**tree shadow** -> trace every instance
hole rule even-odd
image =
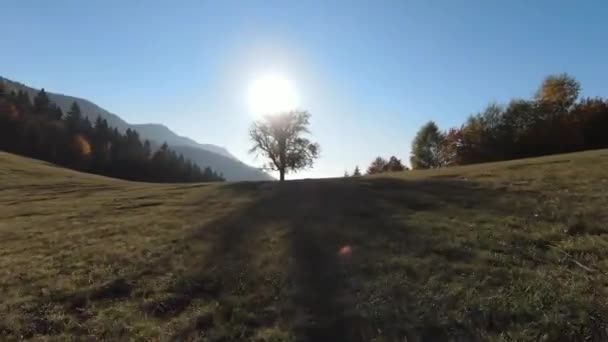
[[[491,210],[504,210],[492,205],[503,193],[468,181],[441,179],[415,181],[392,178],[352,178],[348,179],[292,181],[284,183],[238,183],[225,185],[222,190],[231,196],[252,199],[241,207],[218,220],[205,224],[189,238],[196,240],[204,240],[210,247],[204,256],[193,256],[205,261],[180,280],[170,291],[179,298],[178,309],[167,313],[173,315],[183,311],[194,298],[208,298],[221,302],[212,325],[225,327],[232,325],[242,327],[222,333],[226,339],[250,339],[256,328],[280,326],[301,341],[368,341],[380,335],[393,341],[408,336],[408,340],[441,340],[448,336],[472,336],[457,326],[445,327],[410,324],[391,322],[381,322],[379,318],[362,311],[358,292],[365,285],[366,277],[372,276],[385,261],[387,248],[399,254],[417,254],[437,242],[431,234],[423,234],[418,227],[410,227],[406,218],[413,213],[438,210],[447,205],[459,207],[464,210],[480,205]],[[255,258],[275,248],[283,252],[271,262],[280,265],[278,280],[268,280],[270,273]],[[203,329],[192,324],[179,333],[179,337],[189,336]],[[445,259],[464,259],[465,254],[447,251]],[[269,241],[275,238],[282,242],[273,245]],[[408,296],[407,292],[400,291],[400,296]],[[407,303],[409,298],[400,298]]]

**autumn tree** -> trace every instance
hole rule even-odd
[[[312,166],[315,160],[319,155],[320,148],[318,144],[311,141],[304,136],[310,133],[308,128],[311,115],[305,111],[298,111],[296,110],[267,116],[254,122],[250,129],[250,137],[253,143],[250,153],[256,153],[265,157],[270,160],[267,164],[267,168],[271,170],[279,171],[281,181],[285,181],[285,174],[289,172],[295,172]]]
[[[581,88],[580,84],[577,80],[565,73],[561,74],[551,75],[545,78],[535,95],[535,100],[542,105],[546,105],[557,110],[567,110],[573,106],[577,99]]]
[[[83,158],[88,157],[91,153],[91,148],[90,144],[86,138],[83,135],[79,134],[74,137],[72,144],[73,142],[73,148],[76,152],[78,157]]]
[[[412,168],[417,169],[421,169],[436,168],[441,166],[440,150],[442,145],[443,135],[439,130],[438,126],[432,121],[430,121],[422,126],[413,140],[412,145],[410,161]]]
[[[444,134],[444,138],[440,150],[440,162],[442,166],[447,166],[458,165],[462,164],[462,160],[463,140],[462,130],[458,128],[451,128]]]

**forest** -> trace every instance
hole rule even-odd
[[[114,127],[110,127],[105,119],[98,117],[92,124],[75,101],[65,115],[60,108],[50,100],[44,89],[40,90],[32,100],[24,91],[9,91],[5,85],[0,82],[0,150],[46,161],[76,170],[128,180],[152,182],[199,182],[222,181],[224,177],[208,167],[202,169],[196,164],[171,150],[166,142],[156,149],[148,139],[142,142],[137,131],[128,128],[124,133]]]
[[[492,103],[479,113],[472,115],[461,126],[442,131],[432,120],[421,128],[413,141],[410,162],[414,169],[460,165],[507,160],[603,148],[608,147],[608,101],[603,98],[579,98],[581,87],[580,83],[567,73],[547,76],[531,99],[514,99],[505,105]]]

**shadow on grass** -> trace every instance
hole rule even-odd
[[[438,326],[431,322],[384,322],[368,313],[362,313],[357,293],[371,268],[384,262],[384,248],[398,249],[400,253],[420,253],[420,249],[433,245],[432,234],[423,234],[404,223],[408,214],[421,211],[434,211],[448,205],[466,209],[482,204],[487,207],[501,195],[498,191],[482,188],[473,183],[455,180],[408,181],[389,178],[295,181],[283,183],[240,183],[227,185],[224,189],[236,196],[253,198],[251,202],[221,219],[205,225],[191,238],[206,240],[210,245],[209,254],[200,258],[208,261],[179,281],[171,291],[184,300],[179,303],[179,310],[184,310],[191,299],[204,296],[220,302],[215,320],[199,330],[195,323],[179,333],[178,337],[190,336],[204,330],[213,330],[208,325],[223,326],[222,339],[250,339],[257,328],[278,326],[283,331],[287,331],[298,341],[368,341],[380,335],[392,341],[408,336],[409,340],[430,340],[456,336],[471,338],[471,334],[456,326]],[[276,236],[284,244],[275,246],[284,251],[269,262],[280,265],[278,281],[270,283],[263,262],[255,264],[256,256],[270,252],[274,246],[266,242]],[[447,253],[445,258],[464,258],[462,253]]]
[[[439,239],[408,223],[408,217],[414,213],[439,211],[449,206],[467,210],[481,205],[486,210],[509,210],[493,204],[504,194],[495,190],[483,188],[472,182],[444,179],[409,181],[391,178],[353,178],[347,179],[292,181],[284,183],[234,183],[218,187],[218,198],[242,201],[242,205],[217,220],[204,224],[185,239],[181,256],[190,261],[187,270],[171,276],[171,280],[151,295],[145,294],[145,301],[138,307],[147,315],[167,322],[183,315],[189,323],[180,327],[174,338],[179,341],[203,337],[210,340],[283,340],[291,336],[295,341],[368,341],[380,336],[388,341],[443,340],[457,335],[469,340],[472,334],[456,324],[452,325],[432,320],[424,321],[410,313],[386,314],[387,301],[395,300],[415,307],[417,300],[406,289],[377,289],[376,278],[391,271],[386,258],[397,255],[419,255],[437,252],[448,263],[453,260],[463,260],[472,257],[458,248],[432,251]],[[140,295],[135,285],[120,278],[100,286],[56,299],[65,305],[69,313],[84,321],[90,319],[89,308],[93,302],[108,303],[125,300]],[[56,334],[61,332],[61,322],[55,322],[42,304],[27,312],[26,319],[38,323],[27,336]],[[371,291],[378,296],[362,298],[360,292]],[[147,268],[141,271],[155,277],[161,274]],[[418,272],[414,267],[408,274],[415,278]],[[204,311],[198,312],[201,303],[209,304]],[[174,256],[167,252],[166,260]],[[384,296],[388,291],[394,298]]]

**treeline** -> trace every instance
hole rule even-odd
[[[0,150],[47,161],[74,169],[92,173],[130,180],[154,182],[188,182],[221,181],[223,177],[209,168],[202,170],[198,165],[169,149],[166,143],[154,152],[149,140],[142,142],[137,132],[128,128],[124,134],[109,126],[106,120],[99,117],[93,124],[83,115],[76,101],[65,115],[59,107],[51,101],[43,88],[32,100],[25,91],[8,92],[4,84],[0,81]]]
[[[391,156],[388,160],[380,156],[374,159],[366,171],[367,175],[377,174],[389,172],[395,172],[408,170],[408,168],[402,164],[402,161],[394,156]],[[362,175],[360,170],[358,166],[356,166],[352,174],[354,177]],[[348,171],[345,171],[344,177],[350,177]]]
[[[471,116],[463,125],[441,132],[434,122],[429,122],[420,129],[413,141],[410,161],[413,168],[430,168],[514,159],[608,147],[608,100],[601,98],[591,98],[579,99],[580,85],[575,79],[566,74],[549,76],[545,79],[532,99],[514,99],[506,105],[491,104],[481,112]]]

